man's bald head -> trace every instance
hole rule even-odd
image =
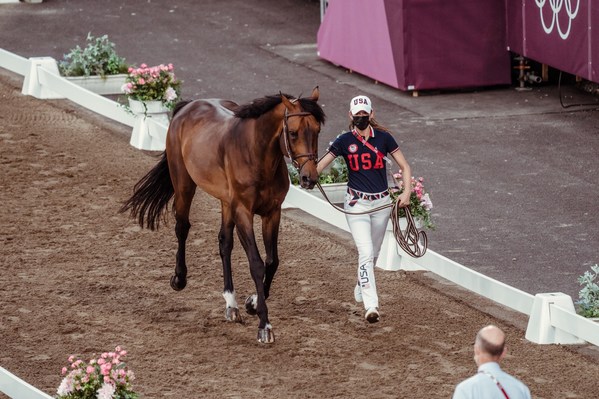
[[[475,344],[482,352],[487,354],[494,358],[499,358],[503,354],[505,346],[505,333],[500,329],[496,326],[492,325],[488,325],[480,330],[477,334]]]

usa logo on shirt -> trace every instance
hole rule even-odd
[[[349,144],[348,150],[350,153],[354,153],[357,152],[358,148],[359,147],[355,144],[351,144],[350,146]]]

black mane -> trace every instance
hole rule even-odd
[[[234,114],[238,118],[244,119],[249,118],[257,118],[273,109],[276,106],[281,103],[281,95],[285,96],[291,100],[296,100],[296,98],[287,94],[283,94],[269,95],[262,98],[256,99],[247,104],[238,106],[235,110]],[[298,100],[304,112],[310,112],[320,124],[324,124],[326,117],[324,112],[317,102],[307,98],[299,98]]]

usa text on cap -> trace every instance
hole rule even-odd
[[[370,114],[372,109],[370,100],[367,96],[360,95],[353,98],[350,103],[350,112],[354,115],[361,111],[365,111],[369,114]]]

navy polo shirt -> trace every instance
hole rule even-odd
[[[348,168],[349,181],[348,182],[348,187],[366,193],[379,193],[388,189],[386,169],[386,161],[365,145],[350,131],[340,134],[327,150],[335,156],[343,156]],[[371,127],[371,135],[367,142],[379,151],[384,155],[392,154],[400,148],[391,134],[385,131],[373,129]]]

